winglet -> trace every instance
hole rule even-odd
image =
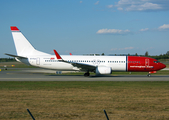
[[[15,26],[11,26],[10,29],[11,27],[11,31],[19,31],[19,29]]]
[[[61,56],[58,54],[56,50],[54,50],[54,52],[56,56],[56,57],[58,60],[62,60]]]

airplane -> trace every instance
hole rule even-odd
[[[59,55],[59,54],[55,49],[54,52],[55,55],[53,55],[36,50],[25,37],[19,29],[15,26],[10,26],[16,50],[17,55],[15,55],[4,53],[7,55],[14,57],[17,61],[30,65],[42,68],[50,69],[58,71],[80,71],[85,72],[83,76],[90,76],[90,72],[93,72],[97,74],[95,75],[110,74],[115,71],[122,71],[127,72],[125,71],[132,72],[148,72],[147,76],[151,76],[152,73],[156,73],[156,71],[160,70],[166,67],[166,65],[160,62],[155,59],[147,57],[135,56],[97,56],[71,55]]]

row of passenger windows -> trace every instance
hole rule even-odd
[[[94,63],[92,62],[96,63],[94,62],[101,63],[105,63],[105,61],[97,61],[83,60],[66,60],[69,62],[83,62],[87,63],[85,62],[90,63]],[[125,63],[125,61],[108,61],[108,63]],[[45,60],[45,62],[58,62],[58,60]],[[128,61],[128,63],[140,63],[140,61]]]
[[[125,63],[125,61],[108,61],[108,63]]]
[[[125,61],[108,61],[108,63],[125,63]],[[127,63],[140,63],[140,61],[127,61]]]
[[[88,63],[92,62],[97,62],[95,61],[85,60],[66,60],[69,62],[90,62]],[[58,60],[45,60],[45,62],[58,62]],[[101,63],[105,63],[105,61],[96,61]]]
[[[90,63],[94,63],[92,62],[96,63],[94,62],[101,63],[105,63],[105,61],[101,61],[97,60],[97,61],[83,60],[66,60],[69,62],[81,62],[85,63],[83,62],[87,63],[85,62]],[[125,63],[125,61],[108,61],[108,63]],[[58,62],[58,60],[45,60],[45,62]]]
[[[128,61],[128,63],[140,63],[140,61]]]
[[[58,60],[45,60],[45,62],[58,62]]]
[[[88,62],[88,63],[92,62],[92,63],[97,61],[92,60],[94,61],[86,60],[68,60],[68,62]],[[101,61],[99,60],[96,62],[105,63],[105,61]]]

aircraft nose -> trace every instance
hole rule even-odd
[[[165,68],[167,66],[165,64],[161,63],[160,67],[161,65],[161,69]]]

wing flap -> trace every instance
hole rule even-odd
[[[88,65],[89,64],[77,63],[69,63],[76,67],[81,68],[79,69],[84,70],[87,71],[85,70],[90,71],[94,71],[96,68],[96,66]]]

